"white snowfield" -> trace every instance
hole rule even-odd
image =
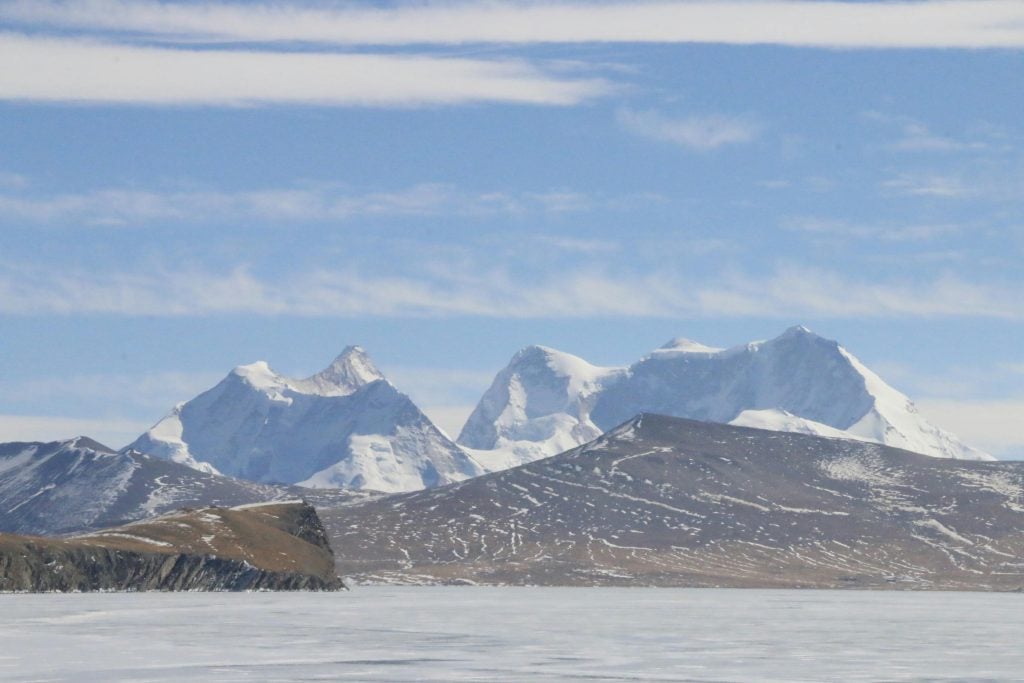
[[[387,381],[360,346],[349,347],[326,369],[306,379],[288,378],[273,371],[264,361],[237,367],[214,388],[179,406],[127,448],[131,448],[194,467],[255,481],[294,484],[324,488],[347,487],[390,492],[409,491],[456,482],[483,473],[484,468],[443,434],[408,398]]]
[[[497,376],[469,418],[457,441],[489,469],[500,469],[550,456],[584,443],[639,413],[646,412],[766,429],[876,442],[936,457],[991,461],[995,458],[972,447],[926,420],[908,397],[892,388],[839,344],[798,325],[774,339],[721,350],[679,337],[628,367],[596,367],[575,356],[539,345],[521,350]]]

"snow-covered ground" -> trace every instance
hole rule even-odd
[[[1024,667],[1024,595],[1000,594],[609,588],[379,588],[336,594],[126,594],[0,596],[6,628],[0,644],[0,681],[247,681],[434,680],[531,681],[581,679],[596,681],[888,681],[1019,680]]]

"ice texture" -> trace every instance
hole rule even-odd
[[[1017,596],[996,594],[609,588],[374,588],[336,594],[105,594],[0,596],[8,628],[0,648],[0,680],[185,682],[230,683],[245,681],[565,681],[753,681],[799,683],[806,681],[1016,681],[1024,669],[1024,611]]]

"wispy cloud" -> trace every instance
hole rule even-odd
[[[562,251],[586,255],[615,253],[621,250],[621,244],[611,240],[579,238],[553,235],[540,236],[537,240],[541,245]]]
[[[155,222],[186,223],[213,223],[231,221],[270,223],[330,222],[362,218],[404,216],[485,216],[502,214],[570,213],[627,206],[629,197],[596,197],[569,190],[543,192],[501,191],[470,192],[445,183],[419,183],[406,188],[384,191],[358,191],[338,185],[323,184],[229,192],[211,188],[155,190],[124,188],[108,188],[79,193],[59,194],[0,193],[0,224],[19,224],[24,223],[114,226],[142,225]]]
[[[1024,46],[1024,7],[1015,0],[944,0],[936,2],[879,2],[775,0],[708,0],[700,2],[514,2],[413,4],[378,7],[355,5],[333,7],[303,3],[215,3],[155,2],[151,0],[16,0],[0,4],[0,17],[10,22],[76,29],[131,32],[179,40],[183,38],[251,42],[296,41],[348,45],[613,42],[767,44],[853,48],[991,48]]]
[[[1003,458],[1024,459],[1024,432],[1020,428],[1021,418],[1024,414],[1024,398],[1000,400],[978,400],[932,399],[926,398],[915,401],[923,414],[936,423],[948,428],[966,441]]]
[[[677,118],[667,116],[655,110],[639,111],[624,108],[617,111],[617,119],[622,128],[633,134],[650,139],[670,143],[694,150],[704,151],[713,150],[723,146],[749,143],[758,137],[761,125],[746,118],[723,115],[691,116]]]
[[[80,412],[81,407],[94,406],[97,399],[114,400],[119,397],[131,396],[133,412],[138,413],[145,411],[151,413],[151,423],[155,421],[177,403],[190,398],[215,384],[223,373],[188,373],[176,371],[163,371],[132,374],[117,373],[66,374],[58,376],[37,376],[21,381],[5,381],[4,393],[9,406],[14,407],[10,397],[17,397],[17,403],[22,406],[31,406],[35,404],[73,406]]]
[[[453,438],[457,437],[476,402],[494,379],[494,370],[475,371],[458,368],[433,368],[398,366],[382,368],[387,377],[403,392],[408,394],[435,423]]]
[[[875,369],[890,381],[894,381],[913,396],[929,397],[934,400],[955,399],[959,401],[1010,400],[1020,396],[1021,384],[1019,375],[1024,374],[1024,368],[1012,363],[1000,362],[992,363],[987,357],[971,358],[971,363],[966,365],[961,363],[925,372],[903,363],[879,363]]]
[[[487,60],[402,54],[341,54],[326,52],[299,52],[148,47],[91,40],[31,36],[0,32],[0,100],[108,104],[249,106],[275,104],[342,106],[405,107],[490,102],[541,105],[571,105],[608,93],[610,84],[598,78],[563,77],[521,60]]]
[[[864,119],[895,129],[899,136],[886,146],[891,150],[910,152],[979,152],[992,150],[995,143],[1004,136],[1002,132],[989,126],[979,126],[974,129],[975,136],[942,134],[937,134],[926,123],[908,116],[895,115],[875,110],[870,110],[863,113]]]
[[[1,170],[0,171],[0,189],[10,189],[21,190],[27,188],[29,184],[28,178],[23,175]]]
[[[1024,320],[1024,294],[1018,284],[972,282],[950,275],[927,281],[859,281],[817,269],[790,266],[760,277],[736,272],[711,281],[692,281],[673,271],[611,272],[595,267],[561,270],[553,274],[515,273],[499,268],[457,270],[436,265],[418,274],[391,277],[365,271],[320,269],[271,279],[260,278],[242,267],[224,274],[206,271],[80,272],[8,265],[0,268],[0,313],[18,314],[201,316],[216,314],[291,315],[319,317],[400,316],[440,317],[469,316],[496,318],[674,317],[843,318],[847,319],[967,317]]]
[[[151,425],[145,423],[121,418],[72,418],[53,416],[27,415],[0,415],[0,442],[21,441],[51,441],[62,440],[79,436],[89,436],[113,448],[118,448],[126,445]]]
[[[967,281],[955,276],[944,276],[929,281],[857,280],[820,269],[791,266],[778,269],[770,276],[756,277],[741,274],[728,277],[717,283],[696,289],[700,310],[707,315],[792,318],[821,317],[855,319],[896,317],[910,318],[971,317],[1007,319],[1024,319],[1024,305],[1016,301],[1019,286],[1012,284],[986,284]]]
[[[923,173],[909,172],[900,174],[883,182],[882,187],[891,193],[917,196],[954,199],[971,197],[979,194],[979,190],[973,185],[965,181],[960,176],[937,173]]]
[[[923,242],[958,234],[963,230],[962,226],[950,223],[926,223],[906,225],[894,224],[894,225],[854,223],[841,220],[813,217],[799,217],[783,222],[782,227],[789,231],[805,233],[814,236],[842,239],[871,239],[889,242]]]
[[[890,145],[892,149],[903,151],[930,152],[980,151],[988,148],[987,143],[958,140],[953,138],[935,134],[924,124],[913,122],[903,124],[902,137]]]
[[[420,408],[434,423],[453,439],[458,438],[462,428],[475,408],[475,404],[468,403],[460,405],[424,405]]]
[[[964,161],[943,167],[911,170],[896,173],[881,183],[884,193],[949,200],[974,200],[1010,204],[1024,203],[1024,160],[1018,155],[1007,155],[1000,158],[989,156]]]

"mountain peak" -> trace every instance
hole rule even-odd
[[[520,362],[535,359],[546,359],[550,357],[564,355],[564,353],[553,348],[541,345],[529,345],[516,352],[508,365],[515,365]]]
[[[261,482],[283,482],[310,487],[348,487],[390,491],[405,491],[452,483],[480,473],[482,467],[441,432],[408,398],[389,383],[360,346],[349,346],[324,370],[302,380],[274,373],[263,361],[236,368],[223,382],[183,404],[127,447],[192,467]]]
[[[676,337],[667,342],[654,351],[655,354],[678,353],[718,353],[724,349],[708,346],[703,344],[683,337]]]
[[[292,388],[287,379],[277,373],[264,361],[257,361],[252,363],[235,367],[227,378],[239,378],[246,384],[263,392],[277,395],[288,389]]]
[[[820,337],[804,325],[800,324],[789,327],[776,339],[796,338],[803,337]]]
[[[107,446],[96,441],[86,436],[78,436],[71,439],[67,442],[68,447],[76,449],[87,449],[95,451],[99,453],[111,454],[116,452]]]
[[[322,388],[331,388],[347,393],[351,393],[363,386],[385,378],[362,347],[355,345],[345,348],[328,367],[306,380]]]

